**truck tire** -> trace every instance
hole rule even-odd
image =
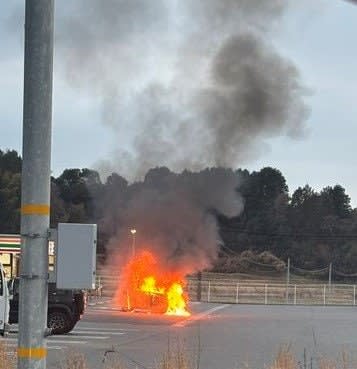
[[[48,320],[47,324],[48,328],[52,329],[52,334],[64,334],[69,332],[73,327],[72,323],[70,318],[65,312],[57,310],[55,310],[48,313]]]

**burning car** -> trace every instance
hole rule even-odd
[[[130,311],[135,310],[143,310],[155,313],[163,313],[167,315],[186,316],[190,315],[186,307],[188,298],[187,294],[184,292],[185,282],[184,276],[179,275],[177,272],[168,270],[158,265],[157,261],[152,253],[148,251],[141,251],[139,254],[133,255],[123,269],[120,281],[114,297],[114,304],[124,310]]]

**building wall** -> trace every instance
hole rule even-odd
[[[21,256],[21,236],[19,235],[0,234],[0,261],[3,265],[6,273],[6,277],[9,278],[19,276],[19,268]],[[49,240],[49,272],[54,270],[55,257],[54,256],[54,242]]]

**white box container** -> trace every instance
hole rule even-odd
[[[66,289],[94,289],[96,280],[96,256],[97,234],[97,224],[91,224],[58,223],[58,230],[56,256],[56,280],[57,288]]]

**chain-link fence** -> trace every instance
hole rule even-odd
[[[320,284],[300,284],[266,283],[259,281],[239,281],[227,279],[208,279],[190,278],[187,287],[188,294],[191,301],[215,302],[220,303],[263,304],[281,304],[304,305],[356,305],[356,285]]]

